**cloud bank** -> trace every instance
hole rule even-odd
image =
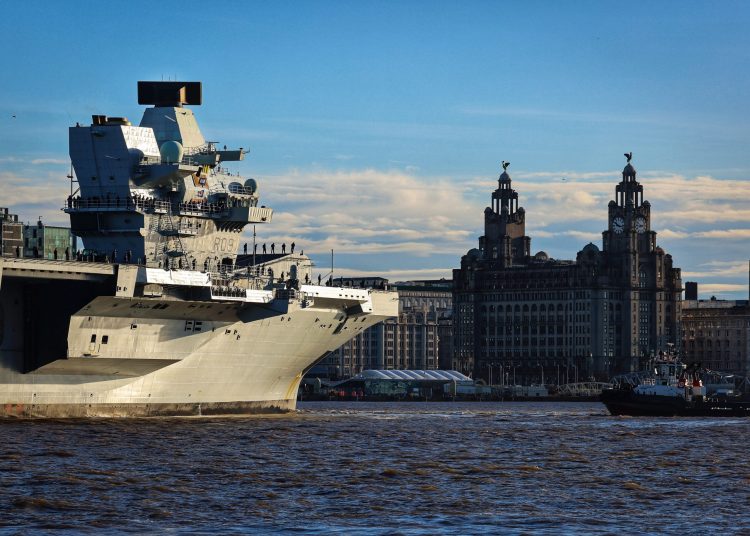
[[[330,251],[334,250],[336,274],[355,277],[380,275],[394,280],[451,277],[451,270],[460,265],[460,257],[476,245],[483,230],[483,212],[497,183],[496,177],[427,176],[411,170],[347,169],[292,170],[259,178],[262,203],[275,209],[272,225],[256,225],[257,242],[294,243],[312,257],[322,273],[330,269]],[[745,297],[747,293],[747,241],[750,237],[750,182],[738,178],[688,177],[671,173],[651,173],[637,176],[652,207],[652,229],[657,231],[659,244],[674,256],[676,265],[683,269],[683,281],[698,280],[701,296],[711,293],[719,297]],[[620,171],[585,172],[563,171],[525,172],[521,170],[512,173],[513,184],[526,211],[527,233],[532,239],[532,251],[546,250],[554,258],[571,259],[589,241],[601,246],[601,234],[607,225],[607,206],[620,179]],[[9,207],[27,221],[35,221],[38,215],[51,224],[68,224],[68,218],[59,210],[68,192],[67,161],[55,155],[28,161],[25,168],[0,172],[3,189],[0,205]],[[246,241],[252,244],[252,226],[243,233]],[[5,160],[6,168],[18,163]]]

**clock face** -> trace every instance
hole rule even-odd
[[[612,227],[614,232],[618,234],[622,233],[624,229],[624,223],[625,223],[623,218],[618,216],[618,217],[614,218],[612,222]]]
[[[646,231],[646,222],[644,218],[642,217],[638,217],[635,222],[635,228],[638,233],[642,233]]]

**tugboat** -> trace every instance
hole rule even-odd
[[[726,416],[731,417],[750,416],[750,396],[737,392],[733,389],[714,389],[709,391],[702,378],[710,373],[702,369],[699,363],[687,365],[674,356],[662,355],[654,363],[653,371],[619,376],[612,379],[612,387],[602,390],[601,399],[612,415],[647,416]]]

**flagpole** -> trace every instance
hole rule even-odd
[[[253,225],[253,269],[257,276],[256,256],[256,227],[257,226]]]

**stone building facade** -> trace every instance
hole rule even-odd
[[[335,279],[333,283],[345,286],[356,286],[362,281],[379,286],[387,286],[399,292],[399,316],[385,321],[369,328],[328,355],[307,374],[313,376],[326,377],[334,379],[347,378],[369,369],[428,370],[441,368],[441,363],[451,364],[451,346],[452,326],[450,321],[452,309],[452,295],[449,281],[428,281],[401,283],[390,285],[386,279],[378,278],[362,279]],[[440,351],[446,352],[442,357]]]
[[[576,260],[552,260],[545,252],[531,253],[531,238],[525,234],[526,216],[505,165],[488,207],[484,211],[484,235],[479,238],[478,248],[470,250],[461,260],[461,267],[454,270],[454,360],[456,370],[487,380],[495,369],[495,377],[512,369],[518,383],[555,383],[592,378],[607,379],[614,373],[637,370],[645,358],[680,342],[679,321],[682,288],[680,270],[674,267],[671,256],[656,244],[656,232],[651,229],[651,209],[629,159],[615,190],[615,199],[609,202],[607,228],[602,234],[602,249],[590,243],[577,253]]]
[[[750,307],[747,300],[712,300],[687,300],[683,303],[681,320],[683,340],[682,344],[685,362],[692,363],[697,362],[710,369],[750,377]]]
[[[435,312],[425,311],[400,312],[398,318],[388,319],[364,331],[331,353],[311,370],[311,375],[323,376],[333,379],[348,378],[368,369],[426,370],[438,368],[438,317]]]

